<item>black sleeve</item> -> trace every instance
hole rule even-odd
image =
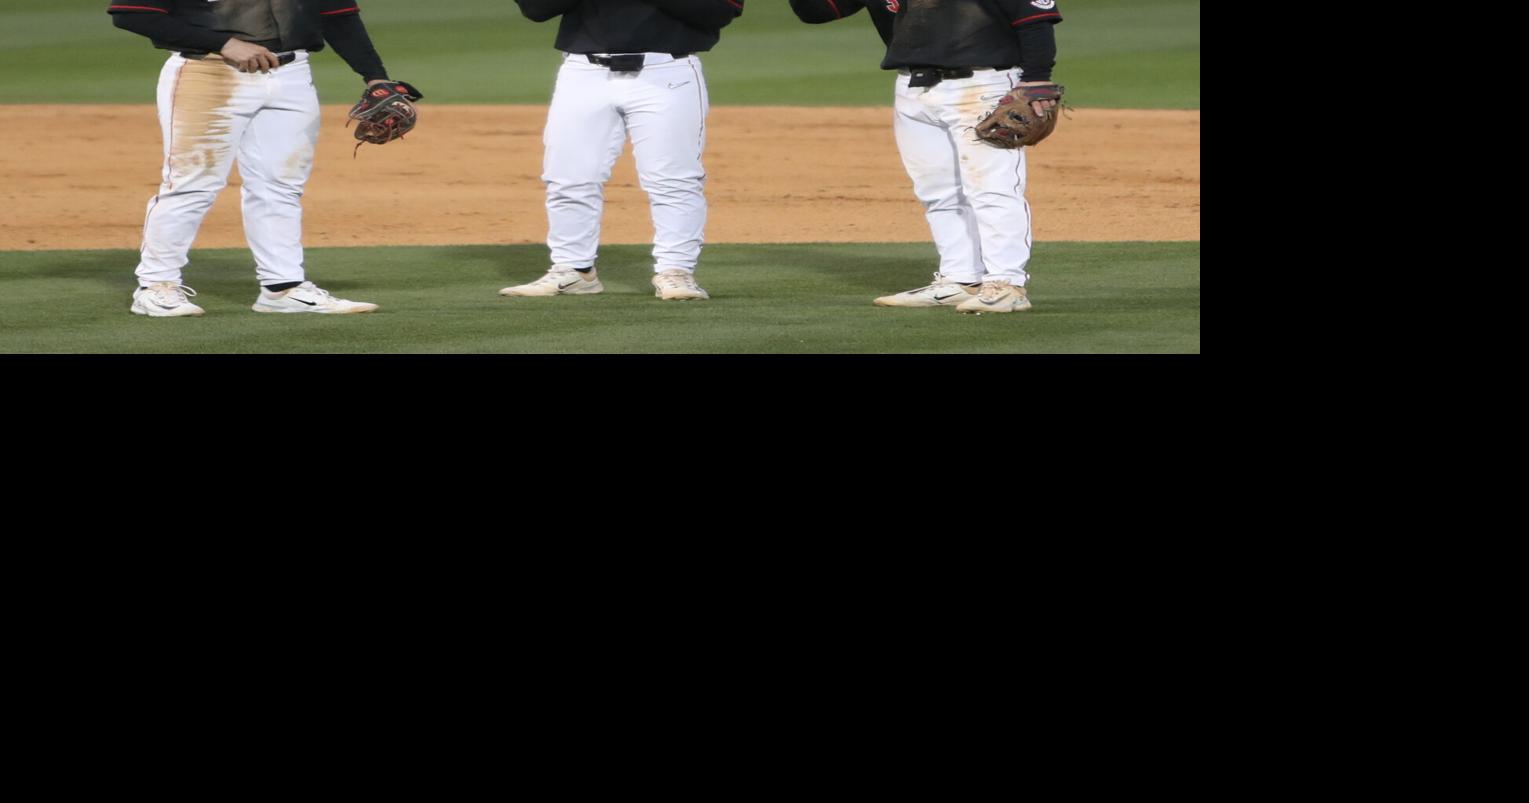
[[[791,8],[802,21],[815,24],[835,21],[854,14],[863,8],[861,0],[790,0]]]
[[[673,17],[694,27],[706,30],[719,30],[729,24],[737,17],[743,13],[744,0],[643,0],[643,1]]]
[[[543,22],[568,12],[580,4],[583,0],[516,0],[524,16],[536,22]]]
[[[1022,76],[1025,81],[1051,81],[1057,54],[1057,47],[1054,26],[1049,24],[1023,25],[1017,30],[1020,43]]]
[[[324,39],[347,64],[365,80],[388,79],[388,74],[371,40],[360,14],[353,11],[349,13],[325,13],[322,17]]]
[[[125,1],[112,4],[108,10],[116,27],[144,36],[178,51],[205,52],[216,52],[231,38],[226,34],[194,26],[177,17],[169,16],[168,0],[142,0],[130,3]]]
[[[1005,20],[1011,27],[1018,29],[1023,26],[1043,23],[1054,24],[1062,21],[1062,16],[1056,0],[994,0]]]

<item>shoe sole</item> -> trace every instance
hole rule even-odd
[[[156,315],[140,309],[136,307],[130,307],[130,312],[143,317],[160,318],[193,317],[201,317],[204,313],[204,311],[176,314]]]
[[[1032,305],[1027,304],[1023,306],[1006,308],[990,308],[968,309],[962,309],[958,307],[957,311],[964,314],[1003,313],[1023,312],[1032,309]]]
[[[500,292],[499,295],[503,297],[534,298],[541,297],[554,297],[568,295],[590,295],[599,294],[604,291],[596,290],[595,291],[563,292],[549,294],[539,293],[512,293]]]
[[[709,300],[709,294],[676,296],[666,297],[660,292],[656,292],[654,297],[664,300],[686,301],[695,300]]]
[[[602,284],[592,289],[566,290],[553,293],[525,293],[500,291],[498,295],[506,297],[553,297],[561,295],[589,295],[602,293],[604,289]]]
[[[885,302],[881,299],[877,299],[872,302],[876,306],[888,308],[930,308],[956,306],[964,301],[965,299],[947,303],[917,304],[909,304],[890,302]]]

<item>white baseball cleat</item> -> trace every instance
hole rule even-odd
[[[553,265],[545,275],[531,283],[503,288],[498,293],[503,296],[524,297],[545,297],[561,295],[597,294],[603,292],[603,285],[598,278],[595,268],[582,272],[568,265]]]
[[[200,316],[204,314],[204,310],[188,300],[188,296],[197,296],[196,291],[177,282],[152,282],[146,287],[135,290],[130,311],[135,314],[153,317],[169,317]]]
[[[709,300],[709,294],[697,285],[692,272],[678,269],[671,269],[656,273],[651,280],[655,290],[655,296],[665,300]]]
[[[1013,286],[1009,279],[991,279],[985,281],[977,295],[959,304],[956,309],[962,313],[1005,313],[1029,310],[1032,306],[1025,288]]]
[[[976,287],[968,287],[936,272],[933,283],[927,286],[887,296],[876,298],[873,303],[878,306],[889,307],[928,307],[956,305],[975,296],[978,292]]]
[[[343,314],[366,313],[378,309],[378,305],[364,302],[357,302],[336,298],[311,282],[306,281],[296,287],[275,293],[263,290],[252,307],[253,311],[261,313],[300,313]]]

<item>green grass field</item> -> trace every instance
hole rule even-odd
[[[338,293],[384,305],[375,316],[260,316],[247,309],[255,292],[249,252],[196,250],[187,278],[209,315],[201,320],[148,320],[127,313],[135,252],[0,252],[0,353],[592,352],[819,353],[1151,353],[1200,351],[1199,243],[1038,243],[1032,270],[1035,311],[1015,315],[961,316],[950,310],[884,310],[869,305],[873,296],[924,284],[937,261],[931,245],[708,245],[699,276],[715,298],[707,303],[660,303],[650,295],[646,246],[602,248],[603,297],[501,300],[498,287],[531,279],[546,268],[546,250],[538,246],[310,250],[312,277]],[[417,83],[434,103],[546,103],[557,64],[553,25],[530,23],[509,0],[364,0],[367,23],[394,76]],[[883,48],[866,18],[819,26],[801,25],[783,0],[754,0],[705,61],[714,105],[887,105],[892,80],[877,67]],[[1068,21],[1058,28],[1060,54],[1057,75],[1077,107],[1200,109],[1199,0],[1061,0]],[[142,39],[112,27],[101,0],[0,0],[0,103],[153,103],[155,77],[165,57]],[[331,52],[315,61],[321,96],[329,103],[348,103],[358,88],[356,77]],[[3,141],[0,146],[25,154],[27,143]]]
[[[545,103],[558,59],[551,47],[556,24],[535,24],[523,18],[511,0],[363,0],[367,23],[393,75],[416,83],[437,103]],[[798,22],[784,0],[752,0],[745,15],[724,31],[721,44],[704,59],[715,104],[790,105],[881,105],[888,102],[890,78],[877,68],[883,48],[866,15],[826,25],[810,26]],[[1057,28],[1060,54],[1056,79],[1069,86],[1069,101],[1081,107],[1138,108],[1199,108],[1199,0],[1062,0],[1067,21]],[[0,28],[0,97],[6,103],[153,103],[153,78],[163,57],[143,39],[112,27],[102,0],[3,0],[3,24]],[[316,61],[321,93],[333,103],[355,92],[355,76],[332,54]]]
[[[1199,244],[1042,244],[1032,265],[1034,310],[1006,315],[967,316],[948,309],[906,310],[874,308],[871,297],[925,283],[936,256],[931,245],[708,245],[700,278],[714,298],[707,302],[662,302],[651,296],[648,249],[639,245],[606,247],[600,271],[607,290],[602,296],[513,299],[497,297],[499,287],[533,279],[545,269],[545,250],[539,246],[310,249],[308,264],[314,279],[343,296],[382,304],[377,313],[353,316],[260,315],[249,310],[257,288],[247,251],[197,251],[186,280],[208,314],[200,319],[149,319],[128,314],[136,252],[105,251],[5,254],[6,291],[0,295],[0,353],[317,353],[784,353],[1179,353],[1199,351]]]

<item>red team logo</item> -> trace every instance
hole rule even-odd
[[[886,6],[889,11],[895,14],[900,11],[900,0],[886,0]]]

